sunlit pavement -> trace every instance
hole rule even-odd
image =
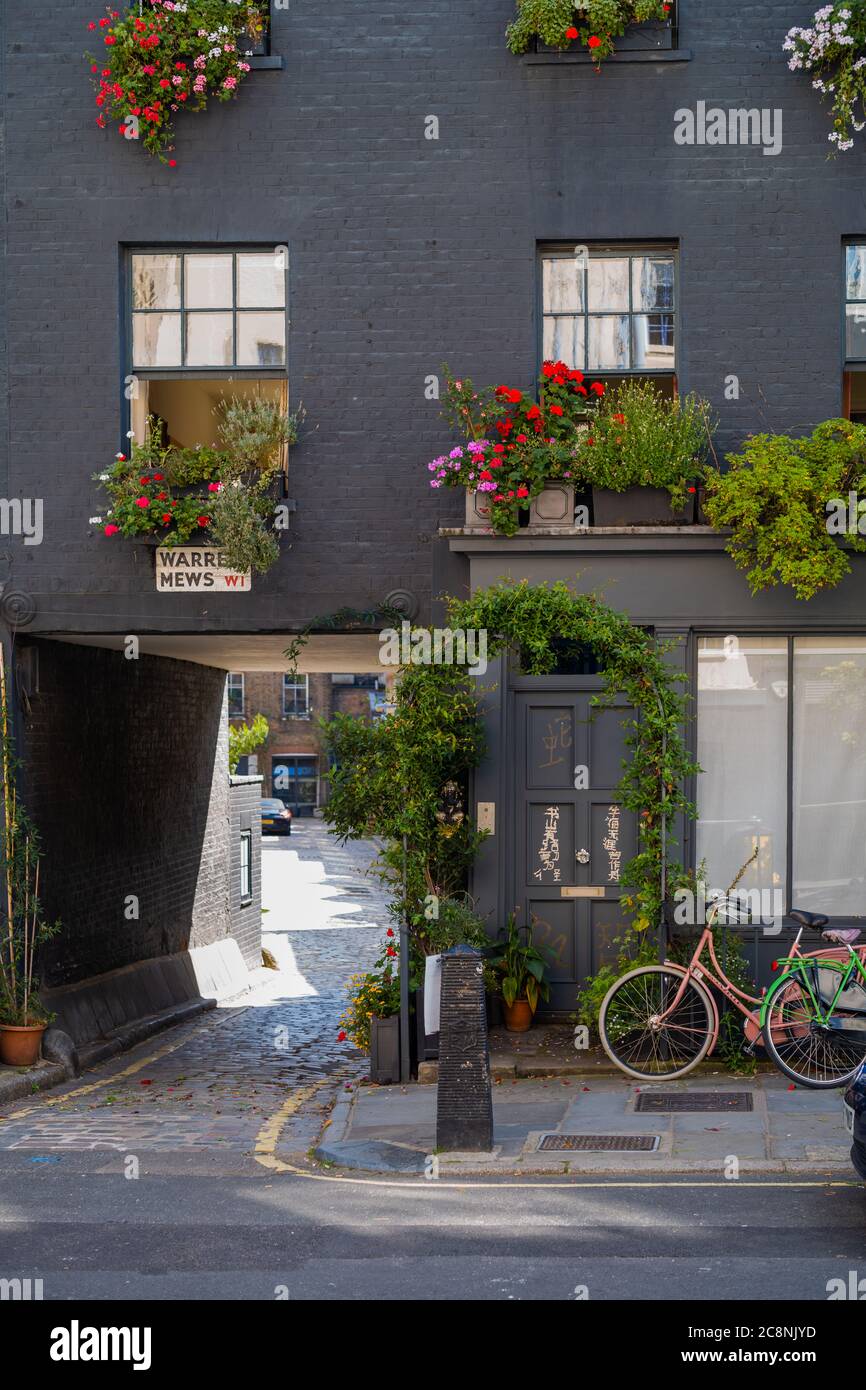
[[[374,959],[386,918],[382,892],[365,874],[371,846],[335,847],[319,822],[301,823],[290,838],[265,843],[266,943],[283,967],[270,986],[242,1008],[230,1005],[147,1043],[61,1089],[15,1105],[0,1126],[0,1278],[42,1278],[45,1299],[449,1300],[826,1299],[828,1281],[866,1275],[866,1189],[854,1179],[819,1172],[751,1181],[564,1179],[427,1181],[422,1177],[346,1176],[306,1160],[334,1091],[362,1073],[362,1061],[335,1040],[345,978]]]

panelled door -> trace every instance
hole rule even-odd
[[[623,721],[634,715],[625,702],[607,710],[594,710],[589,701],[600,682],[575,678],[562,689],[544,692],[518,690],[513,699],[516,721],[514,748],[514,893],[512,904],[520,904],[519,924],[534,923],[534,942],[547,950],[552,994],[545,1010],[573,1010],[578,986],[616,953],[615,941],[625,925],[620,908],[619,870],[636,853],[636,818],[616,800],[614,791],[622,776],[622,763],[627,754]]]

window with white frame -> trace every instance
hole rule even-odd
[[[742,888],[780,889],[785,911],[798,908],[844,918],[866,915],[866,637],[731,636],[700,639],[698,654],[698,761],[703,770],[698,779],[697,862],[706,861],[711,888],[725,889],[756,848],[759,856],[741,884]]]
[[[240,837],[239,876],[240,900],[242,905],[249,903],[252,899],[252,838],[250,830],[243,830]]]
[[[228,710],[229,718],[244,718],[245,702],[244,679],[243,673],[230,673],[228,677]]]
[[[676,370],[677,322],[676,259],[674,247],[591,247],[580,245],[543,249],[541,259],[542,359],[563,361],[570,367],[603,376],[650,375],[673,380]]]
[[[288,675],[284,675],[282,693],[283,718],[308,718],[310,713],[309,696],[309,675],[304,675],[294,679]]]
[[[285,246],[266,248],[134,249],[128,256],[128,344],[125,394],[130,401],[130,432],[143,443],[149,420],[154,420],[165,442],[185,447],[217,444],[218,406],[227,396],[261,395],[288,409],[287,362],[287,260]]]

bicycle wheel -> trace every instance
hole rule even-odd
[[[856,1024],[856,1016],[849,1016],[838,1010],[830,1020],[825,1019],[815,1001],[821,998],[818,988],[817,966],[799,966],[770,987],[764,1004],[762,1034],[767,1052],[782,1073],[801,1085],[815,1089],[833,1089],[846,1084],[866,1059],[866,1032],[845,1024]],[[812,973],[803,976],[804,969]]]
[[[653,965],[633,970],[617,981],[606,995],[599,1013],[599,1029],[602,1045],[613,1062],[628,1075],[638,1080],[675,1079],[690,1072],[710,1051],[716,1031],[716,1013],[706,989],[693,978],[688,978],[682,997],[674,1008],[674,1001],[687,973],[681,966]]]

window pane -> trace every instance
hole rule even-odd
[[[133,307],[138,309],[175,308],[180,307],[180,256],[171,254],[135,254],[132,258],[132,275]]]
[[[557,257],[543,260],[543,307],[545,312],[560,313],[579,313],[585,311],[584,296],[584,267],[577,260],[563,257]]]
[[[794,867],[793,906],[834,915],[866,916],[866,886],[863,879],[866,860],[866,638],[814,638],[796,639],[794,663],[794,792],[793,815]]]
[[[271,367],[285,365],[285,313],[246,313],[238,313],[237,365]]]
[[[589,319],[588,366],[590,370],[625,368],[630,367],[629,340],[629,316],[624,314],[593,317]]]
[[[543,360],[564,361],[570,368],[581,369],[585,366],[585,332],[586,320],[581,317],[560,316],[555,318],[550,317],[544,318],[543,343]]]
[[[285,300],[285,269],[281,267],[281,257],[283,253],[269,252],[261,254],[239,254],[237,260],[237,304],[242,307],[283,307]]]
[[[674,308],[674,260],[647,256],[639,256],[632,261],[632,303],[634,311]]]
[[[672,314],[655,314],[651,315],[636,315],[633,319],[633,367],[649,370],[673,370],[675,361],[674,332],[674,318]]]
[[[698,648],[698,734],[697,761],[703,770],[698,779],[697,863],[706,860],[709,888],[724,891],[757,846],[761,853],[738,886],[742,889],[781,889],[783,910],[786,881],[787,829],[786,801],[787,779],[788,657],[785,638],[701,638]],[[775,908],[770,898],[766,915],[772,916]]]
[[[180,315],[171,313],[134,313],[133,318],[133,365],[140,367],[162,367],[179,366],[181,362],[180,341]]]
[[[860,360],[866,358],[866,304],[849,304],[846,308],[846,358],[853,360]]]
[[[232,313],[192,313],[186,319],[186,363],[190,366],[232,366]]]
[[[862,245],[846,247],[846,299],[851,300],[861,300],[866,299],[866,246]]]
[[[231,308],[233,302],[232,291],[232,255],[191,254],[185,257],[185,304],[187,308]]]
[[[588,307],[590,312],[621,310],[627,311],[629,307],[629,258],[608,258],[594,259],[590,258],[588,270]]]

